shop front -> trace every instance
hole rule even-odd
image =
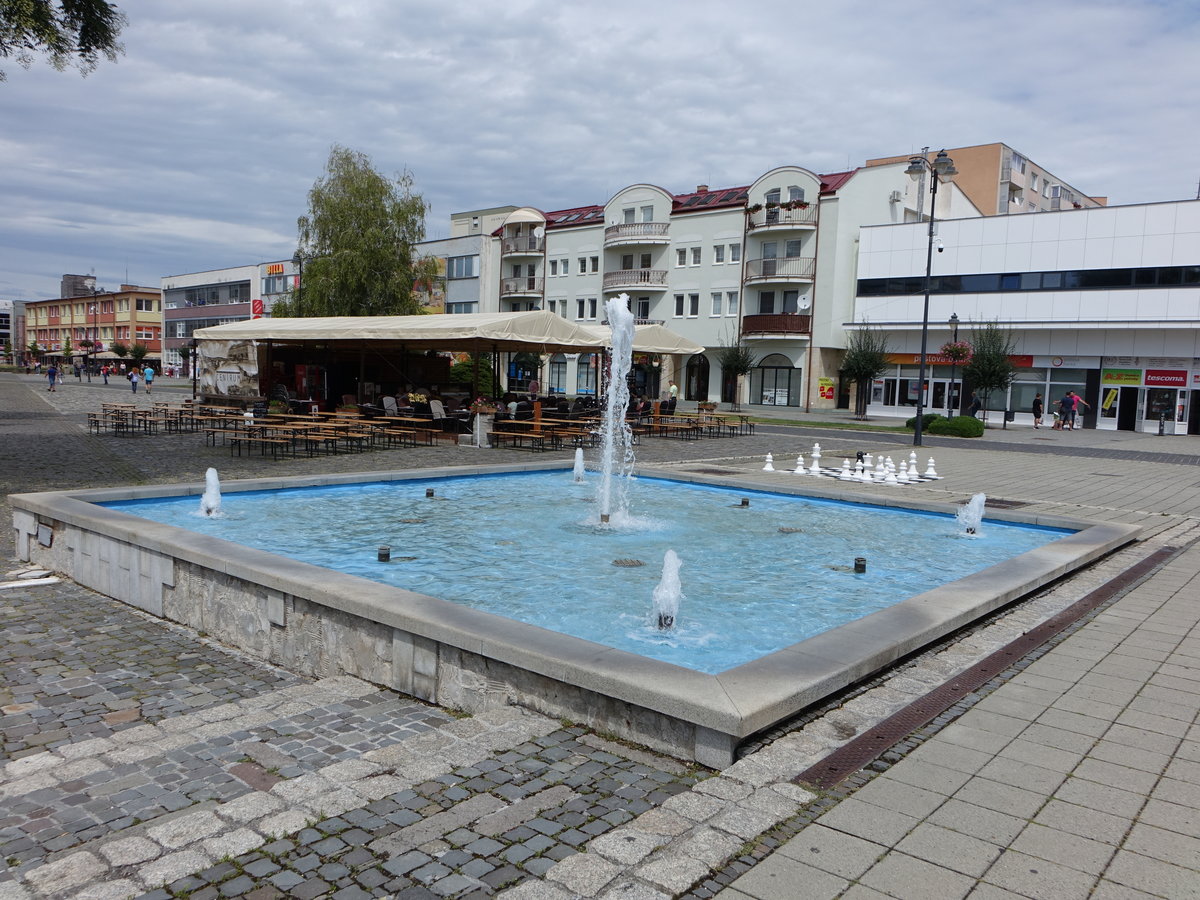
[[[1101,390],[1099,417],[1099,427],[1104,429],[1169,434],[1197,433],[1200,410],[1197,406],[1197,398],[1200,394],[1200,369],[1193,369],[1190,360],[1164,360],[1156,367],[1133,365],[1106,367],[1101,370]]]

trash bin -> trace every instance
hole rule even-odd
[[[1011,410],[1005,410],[1004,417],[1006,422],[1011,422],[1015,421],[1015,411]]]

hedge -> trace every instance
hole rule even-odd
[[[922,431],[928,431],[931,423],[936,420],[944,418],[940,413],[925,413],[922,417]],[[915,416],[906,420],[905,425],[908,429],[915,430],[916,418]]]
[[[984,422],[971,416],[957,416],[949,419],[943,417],[927,426],[926,430],[929,434],[965,437],[978,437],[984,434]]]

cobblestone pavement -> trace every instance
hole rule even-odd
[[[1194,896],[1200,847],[1195,688],[1200,681],[1195,621],[1179,608],[1200,567],[1194,550],[1101,612],[1028,668],[987,688],[838,789],[817,795],[791,780],[843,743],[1162,546],[1187,546],[1198,538],[1196,479],[1180,462],[1129,458],[1130,448],[1060,445],[1062,456],[1026,453],[999,439],[976,451],[959,442],[935,448],[946,481],[902,490],[955,501],[979,488],[1046,511],[1141,522],[1149,538],[757,741],[725,773],[711,773],[515,707],[465,718],[346,676],[312,680],[283,672],[69,583],[0,587],[0,859],[0,899],[34,897],[615,897],[622,898],[884,896]],[[139,482],[199,481],[210,464],[225,477],[468,464],[495,452],[449,446],[281,461],[230,455],[193,434],[137,438],[87,434],[81,426],[106,389],[68,384],[52,395],[26,380],[0,374],[0,475],[8,492]],[[761,469],[762,454],[794,452],[817,437],[830,458],[869,442],[904,448],[903,437],[762,428],[752,437],[688,442],[649,440],[638,449],[641,465],[707,469],[771,479]],[[1110,711],[1111,694],[1138,659],[1153,661],[1135,698]],[[1184,438],[1172,446],[1187,456],[1198,444]],[[1170,649],[1157,647],[1164,633],[1178,632]],[[0,559],[13,556],[7,527]]]

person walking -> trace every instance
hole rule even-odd
[[[152,388],[152,384],[155,376],[155,372],[151,365],[146,365],[142,371],[142,376],[144,383],[146,393],[150,395]]]
[[[1061,399],[1058,404],[1058,416],[1054,427],[1058,430],[1068,430],[1071,426],[1071,420],[1074,409],[1074,404],[1070,390]]]
[[[1034,420],[1034,425],[1035,429],[1040,428],[1044,410],[1042,395],[1040,392],[1035,395],[1031,409]]]
[[[972,392],[971,399],[968,409],[968,415],[975,419],[982,408],[982,403],[976,392]]]
[[[102,367],[101,372],[103,378],[103,382],[106,386],[109,383],[108,378],[110,370],[108,366],[106,365]]]
[[[52,392],[56,392],[56,380],[58,376],[58,371],[55,365],[52,362],[47,371],[48,379],[49,382],[48,391]]]
[[[1074,430],[1076,421],[1080,411],[1080,405],[1090,409],[1090,405],[1085,402],[1082,398],[1073,391],[1069,391],[1068,394],[1072,400],[1071,429]]]
[[[136,367],[130,370],[128,378],[131,384],[132,393],[136,395],[139,381],[139,373]]]

